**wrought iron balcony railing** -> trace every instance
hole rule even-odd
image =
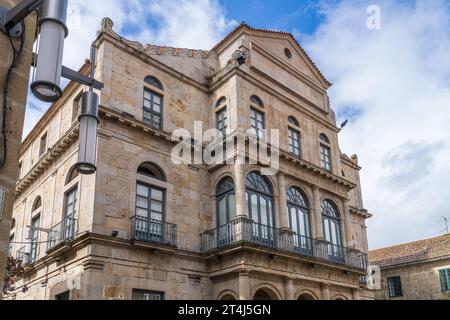
[[[349,266],[364,270],[367,270],[367,255],[357,250],[336,245],[325,241],[315,240],[311,238],[303,236],[291,231],[274,228],[256,223],[246,218],[239,218],[225,225],[206,232],[201,235],[201,249],[203,253],[209,253],[234,245],[241,243],[247,243],[258,246],[286,252],[294,253],[303,256],[323,260],[330,262]]]
[[[74,240],[77,232],[77,220],[71,217],[67,217],[49,230],[48,239],[47,250],[50,250],[62,243],[66,243],[70,242]]]
[[[177,225],[156,220],[145,217],[136,216],[132,218],[132,236],[134,240],[146,242],[151,242],[170,246],[175,247],[177,246]]]
[[[33,263],[33,261],[30,246],[25,246],[23,247],[17,251],[16,255],[16,259],[21,261],[23,266],[25,266]]]

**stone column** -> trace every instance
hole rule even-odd
[[[323,240],[324,238],[323,226],[321,213],[320,192],[318,187],[314,187],[313,190],[313,203],[312,207],[311,216],[313,217],[312,226],[312,232],[313,238],[319,240]]]
[[[250,294],[250,290],[249,275],[248,271],[243,271],[239,272],[239,300],[251,300]]]
[[[350,248],[354,248],[353,233],[352,222],[351,215],[349,207],[349,203],[347,199],[343,204],[344,210],[344,215],[345,243],[346,247]]]
[[[353,289],[352,292],[352,299],[355,300],[361,300],[360,295],[360,289]]]
[[[331,299],[330,294],[329,285],[327,284],[322,284],[321,287],[322,300],[329,300]]]
[[[295,299],[294,294],[294,288],[293,279],[289,278],[285,278],[284,280],[285,292],[285,300],[293,300]]]
[[[235,177],[236,197],[236,217],[248,217],[248,205],[246,199],[246,189],[245,185],[246,185],[245,181],[246,177],[244,175],[244,165],[240,164],[234,164]]]
[[[287,207],[287,199],[286,190],[285,177],[283,173],[279,173],[278,176],[278,190],[279,196],[278,201],[278,205],[279,211],[278,209],[279,217],[279,228],[282,229],[288,229],[290,228],[289,223]]]

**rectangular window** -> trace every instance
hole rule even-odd
[[[8,249],[8,255],[10,258],[13,254],[14,246],[14,242],[15,236],[14,234],[12,235],[11,236],[9,240]]]
[[[265,138],[264,134],[265,124],[265,118],[264,113],[261,112],[253,108],[251,108],[251,132],[257,136],[258,138],[263,139]]]
[[[41,137],[40,142],[39,157],[42,157],[47,151],[47,133],[46,133]]]
[[[32,219],[30,234],[31,244],[30,260],[30,264],[36,261],[38,256],[39,240],[39,232],[38,228],[40,227],[40,215],[39,215]]]
[[[148,89],[144,89],[144,94],[143,117],[143,121],[147,124],[157,129],[162,129],[162,123],[163,101],[163,97],[160,95]]]
[[[301,155],[301,147],[300,134],[298,131],[291,129],[289,129],[289,152],[297,157],[300,157]]]
[[[331,149],[328,147],[322,144],[321,144],[320,148],[321,160],[322,168],[328,171],[331,171],[332,169],[331,153]]]
[[[165,198],[165,192],[166,191],[139,183],[137,185],[136,212],[135,223],[136,236],[141,239],[163,242],[164,232],[164,220]]]
[[[73,188],[73,189],[66,193],[65,198],[64,216],[65,216],[63,223],[64,237],[65,240],[73,240],[75,231],[76,214],[77,196],[77,187]]]
[[[216,117],[217,129],[219,130],[220,134],[221,138],[222,137],[226,136],[228,129],[227,109],[228,108],[223,108],[223,109],[219,111],[216,113]]]
[[[132,300],[145,301],[159,301],[164,300],[164,294],[165,293],[161,292],[142,290],[133,289],[132,296]]]
[[[390,278],[387,279],[389,292],[389,297],[392,298],[402,297],[403,295],[403,291],[402,287],[401,278],[399,275],[398,277],[394,277]]]
[[[445,270],[440,270],[440,274],[441,288],[443,292],[445,292],[450,291],[450,269],[443,269]]]
[[[72,121],[75,121],[81,113],[82,103],[83,92],[82,92],[75,98],[73,102],[72,117]]]

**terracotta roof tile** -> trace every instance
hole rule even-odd
[[[369,254],[369,259],[371,264],[381,267],[388,267],[406,264],[422,262],[429,260],[434,260],[446,258],[450,258],[450,234],[444,236],[403,244],[394,246],[371,251]]]

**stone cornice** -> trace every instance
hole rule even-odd
[[[373,217],[373,215],[369,213],[366,209],[359,209],[354,207],[350,207],[350,213],[361,216],[367,219],[369,219]]]
[[[308,170],[314,174],[324,178],[335,184],[341,185],[345,187],[350,190],[354,189],[358,186],[348,180],[338,176],[323,169],[311,163],[299,158],[293,156],[288,152],[280,149],[280,155],[281,159],[287,160],[289,162],[297,166]]]
[[[68,85],[64,88],[62,97],[57,102],[53,103],[40,119],[27,136],[22,143],[21,148],[20,155],[22,156],[27,149],[30,145],[41,132],[53,117],[60,108],[62,106],[70,99],[75,91],[79,89],[82,85],[74,81],[70,81]],[[87,59],[83,66],[78,70],[83,74],[87,75],[90,69],[90,63]]]
[[[233,66],[222,69],[216,75],[221,75],[218,77],[213,77],[210,86],[210,94],[224,83],[234,76],[239,76],[260,89],[275,97],[287,105],[309,116],[315,121],[336,133],[340,133],[340,129],[328,121],[295,102],[290,98],[284,95],[280,92],[271,87],[268,86],[250,74],[238,67],[233,65]],[[311,103],[311,102],[294,92],[292,93],[298,97],[298,98],[314,108],[324,115],[328,114],[325,110]],[[271,81],[278,82],[273,79],[272,78]]]
[[[40,177],[40,175],[59,159],[59,158],[73,143],[78,137],[79,133],[79,127],[77,123],[44,155],[40,159],[33,167],[23,178],[18,181],[16,188],[16,194],[17,196],[21,194],[35,181]]]

